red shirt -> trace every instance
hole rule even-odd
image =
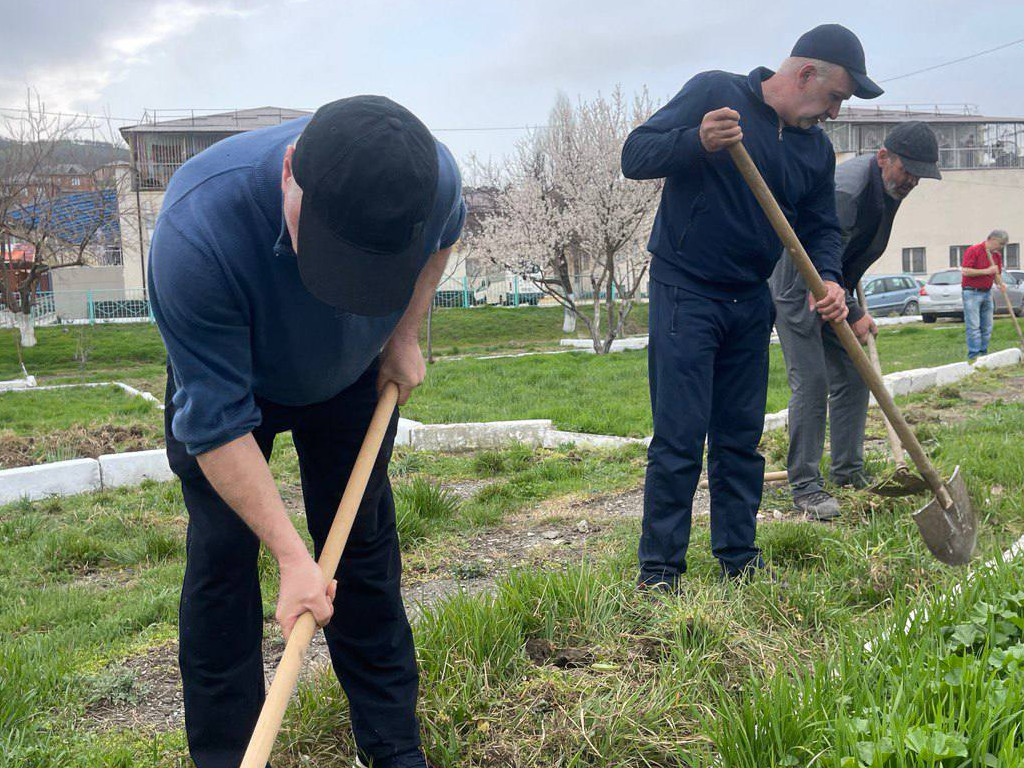
[[[967,248],[962,259],[962,267],[981,269],[988,268],[992,264],[986,253],[986,246],[984,242]],[[994,275],[962,276],[962,287],[969,287],[986,291],[992,288],[994,281]],[[1002,254],[996,250],[990,252],[1001,273],[1002,269]]]

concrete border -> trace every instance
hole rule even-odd
[[[98,460],[85,458],[4,470],[0,470],[0,504],[10,504],[22,499],[37,500],[52,496],[65,496],[102,489],[100,466]]]
[[[103,455],[98,460],[83,459],[4,470],[0,470],[0,504],[8,504],[23,498],[32,500],[54,495],[68,495],[107,488],[137,485],[147,479],[162,481],[173,479],[164,449]],[[419,450],[454,452],[501,448],[513,444],[551,448],[569,444],[587,448],[611,448],[637,444],[650,445],[651,438],[630,438],[619,436],[572,432],[554,429],[551,421],[545,419],[491,422],[428,425],[400,418],[395,443]],[[1020,364],[1024,356],[1019,348],[1010,348],[978,358],[973,365],[963,362],[893,373],[882,377],[888,390],[895,395],[904,395],[961,380],[979,370],[990,370]],[[17,380],[22,386],[4,391],[21,391],[78,387],[115,386],[163,407],[154,396],[118,382],[57,385],[40,387],[26,385],[26,380]],[[764,431],[785,429],[788,425],[788,410],[765,414]]]

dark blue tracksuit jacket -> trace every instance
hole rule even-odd
[[[761,83],[774,73],[761,67],[746,76],[714,70],[694,76],[670,102],[629,135],[622,152],[622,171],[629,179],[666,179],[648,248],[652,252],[649,369],[654,426],[646,483],[644,523],[640,546],[641,581],[672,581],[685,571],[692,499],[698,481],[706,436],[712,499],[711,548],[727,572],[734,574],[761,561],[754,543],[755,519],[761,496],[763,461],[756,449],[762,430],[767,387],[768,342],[775,313],[766,283],[782,253],[782,244],[726,151],[707,153],[699,140],[699,126],[706,113],[727,106],[739,112],[744,143],[824,279],[841,282],[841,233],[835,210],[834,180],[835,156],[828,138],[820,128],[784,127],[777,113],[763,101]]]

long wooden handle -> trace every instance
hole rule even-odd
[[[788,475],[787,471],[765,471],[763,479],[765,483],[786,481],[788,479]],[[699,481],[698,488],[703,489],[709,488],[709,479],[706,478]]]
[[[885,387],[881,376],[875,371],[847,321],[830,321],[837,336],[899,437],[921,475],[926,481],[944,509],[949,509],[953,504],[940,476],[928,458],[912,430],[900,412],[892,396]],[[739,142],[728,147],[729,153],[776,231],[815,298],[820,300],[826,297],[827,291],[820,276],[743,144]]]
[[[905,466],[903,448],[898,435],[889,420],[883,415],[883,421],[885,425],[890,449],[893,460],[897,466]],[[882,370],[877,346],[877,342],[873,333],[868,333],[867,340],[868,356],[876,373],[881,376]],[[856,288],[858,302],[867,313],[867,304],[861,283],[858,282]]]
[[[1010,317],[1017,333],[1019,346],[1024,350],[1024,336],[1008,295],[1005,284],[998,272],[994,275],[994,279],[1004,299]],[[986,243],[986,254],[990,266],[994,266],[994,261],[991,252]]]
[[[326,582],[330,582],[334,577],[397,402],[398,390],[394,383],[388,383],[381,394],[318,562]],[[265,768],[281,725],[290,698],[295,688],[303,660],[316,628],[315,620],[311,612],[300,616],[293,628],[241,764],[239,768]]]

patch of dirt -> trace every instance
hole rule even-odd
[[[155,436],[151,430],[142,425],[121,426],[113,424],[105,424],[96,427],[56,430],[40,436],[30,436],[0,433],[0,469],[14,468],[73,458],[96,458],[101,455],[110,453],[154,449],[162,446],[162,439]]]

